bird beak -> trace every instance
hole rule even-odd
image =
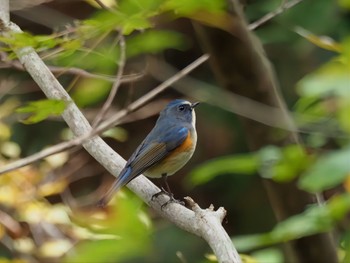
[[[191,109],[194,109],[199,103],[200,102],[195,102],[191,104]]]

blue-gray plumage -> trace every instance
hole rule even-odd
[[[170,189],[166,181],[167,176],[172,175],[185,165],[192,156],[196,146],[197,136],[195,128],[195,117],[194,108],[199,103],[193,103],[183,100],[174,100],[169,103],[161,112],[155,126],[144,140],[130,157],[122,171],[109,190],[98,203],[99,206],[105,206],[110,200],[115,192],[139,175],[143,173],[148,177],[157,178],[163,178],[166,190],[171,195]]]

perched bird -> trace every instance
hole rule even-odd
[[[105,206],[111,199],[114,193],[133,179],[141,174],[145,174],[149,178],[162,178],[162,182],[165,188],[162,187],[162,191],[154,196],[164,193],[169,195],[171,201],[176,201],[173,197],[167,181],[167,176],[172,175],[185,165],[193,155],[196,146],[197,138],[195,123],[196,119],[194,109],[199,103],[191,103],[187,101],[178,99],[170,102],[161,112],[155,126],[131,156],[123,169],[109,190],[98,202],[98,206]]]

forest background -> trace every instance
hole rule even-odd
[[[245,262],[350,262],[349,212],[350,208],[350,37],[350,1],[306,0],[302,1],[252,0],[242,1],[242,13],[237,9],[238,1],[157,0],[91,1],[32,1],[10,0],[11,20],[26,33],[13,33],[1,24],[0,122],[0,260],[6,262],[210,262],[216,259],[205,241],[180,229],[149,207],[131,191],[124,188],[106,209],[95,208],[95,204],[115,178],[80,146],[72,145],[59,153],[33,161],[23,159],[73,139],[72,131],[60,116],[68,107],[64,100],[49,100],[19,61],[17,50],[31,45],[48,66],[94,128],[124,111],[126,115],[117,120],[118,125],[100,133],[101,137],[117,152],[126,159],[152,128],[159,112],[170,99],[183,98],[201,102],[197,109],[198,146],[192,160],[169,180],[176,197],[191,196],[203,209],[212,205],[228,210],[223,225]],[[175,75],[177,79],[160,92],[151,92]],[[193,67],[193,71],[180,75],[178,71],[196,62],[198,58],[203,59]],[[141,107],[129,108],[137,98],[145,98]]]

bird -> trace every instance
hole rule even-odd
[[[192,103],[182,99],[177,99],[168,103],[165,108],[161,111],[154,127],[133,153],[120,173],[104,196],[98,201],[97,206],[101,207],[105,207],[109,202],[117,191],[132,180],[141,174],[145,174],[149,178],[162,178],[162,184],[161,191],[152,196],[152,199],[161,194],[166,194],[170,197],[169,201],[162,205],[162,208],[171,202],[178,202],[174,197],[167,182],[167,177],[174,174],[184,166],[190,159],[195,151],[197,140],[197,134],[195,126],[196,121],[196,117],[194,109],[200,102]]]

